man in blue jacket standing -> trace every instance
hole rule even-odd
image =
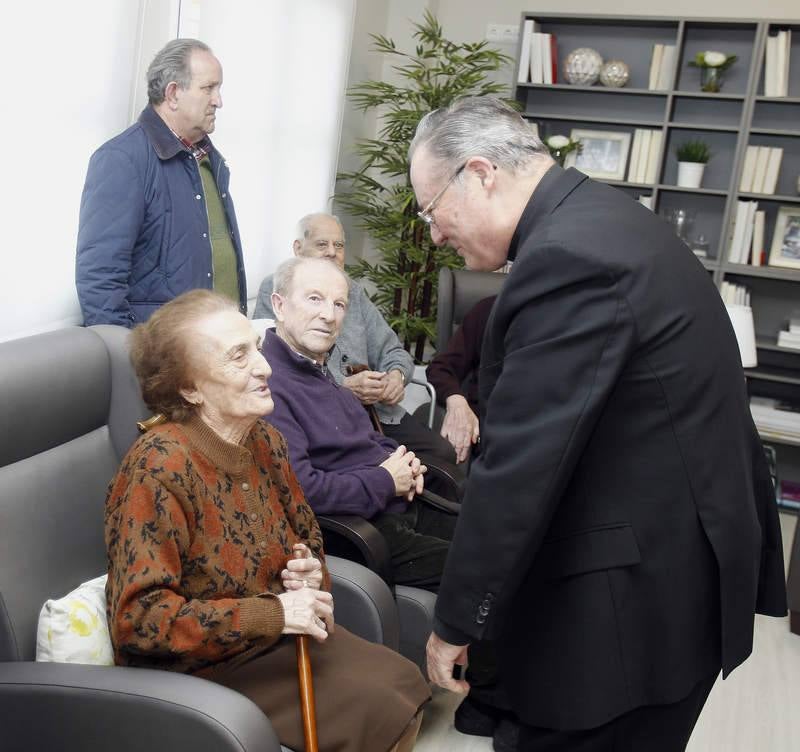
[[[229,169],[207,135],[214,131],[217,110],[221,107],[222,67],[207,45],[195,39],[177,39],[168,43],[155,57],[147,71],[148,104],[135,124],[100,147],[90,160],[81,203],[76,265],[76,284],[85,324],[115,324],[129,327],[146,320],[160,306],[187,290],[198,288],[214,289],[234,299],[246,313],[246,286],[241,243],[229,187]]]

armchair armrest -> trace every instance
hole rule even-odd
[[[360,561],[368,568],[380,576],[391,588],[393,584],[390,555],[386,541],[374,526],[364,518],[354,515],[318,515],[317,519],[323,534],[326,552],[347,559]]]
[[[422,494],[418,494],[416,497],[419,501],[426,504],[431,507],[443,512],[453,515],[459,515],[461,506],[460,503],[451,501],[429,490],[425,489]]]
[[[412,377],[410,383],[424,387],[428,391],[430,398],[428,409],[427,425],[429,429],[433,430],[436,401],[436,391],[434,386],[425,380]]]
[[[400,643],[398,615],[392,592],[386,583],[378,574],[355,562],[346,560],[335,556],[327,555],[326,562],[332,579],[332,593],[334,597],[336,623],[341,624],[351,632],[369,641],[382,644],[397,651]]]
[[[137,752],[143,749],[162,749],[179,752],[280,752],[281,747],[269,720],[257,706],[241,694],[207,680],[162,670],[52,663],[12,662],[0,664],[0,725],[3,751],[10,752],[56,749],[65,752],[82,752],[100,748],[113,749],[117,752]]]

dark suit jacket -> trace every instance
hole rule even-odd
[[[754,613],[785,614],[785,588],[778,516],[765,458],[750,414],[738,348],[724,305],[707,271],[667,225],[621,191],[594,182],[577,171],[554,167],[545,175],[521,217],[508,254],[515,262],[488,322],[481,359],[480,384],[483,454],[473,466],[436,607],[436,633],[454,643],[496,637],[503,683],[521,718],[528,724],[565,729],[593,728],[639,705],[674,702],[686,695],[697,681],[722,669],[727,674],[750,654]]]

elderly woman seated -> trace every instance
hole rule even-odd
[[[273,411],[267,380],[272,371],[259,350],[259,338],[232,302],[212,292],[196,290],[174,299],[132,332],[132,358],[148,408],[166,418],[135,442],[110,485],[105,510],[105,534],[109,560],[108,613],[116,664],[188,672],[225,685],[247,695],[270,717],[282,744],[301,750],[303,743],[293,634],[306,634],[315,639],[311,644],[320,750],[350,751],[411,750],[419,727],[420,709],[429,698],[429,689],[415,665],[388,649],[357,638],[335,624],[320,530],[289,465],[287,448],[281,433],[259,418]]]

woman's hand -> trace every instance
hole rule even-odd
[[[277,595],[282,604],[284,613],[284,622],[283,634],[306,634],[323,643],[327,638],[328,634],[334,632],[333,599],[330,593],[305,587]]]
[[[477,417],[470,407],[466,399],[460,395],[452,395],[446,399],[447,411],[439,434],[449,441],[454,448],[456,455],[457,463],[461,463],[468,458],[472,445],[478,441],[479,435],[479,422]]]
[[[321,562],[314,557],[310,549],[304,543],[298,543],[293,546],[293,555],[300,558],[293,558],[288,561],[285,569],[281,571],[282,584],[287,591],[300,589],[306,587],[316,590],[321,588],[323,580],[323,574]]]

